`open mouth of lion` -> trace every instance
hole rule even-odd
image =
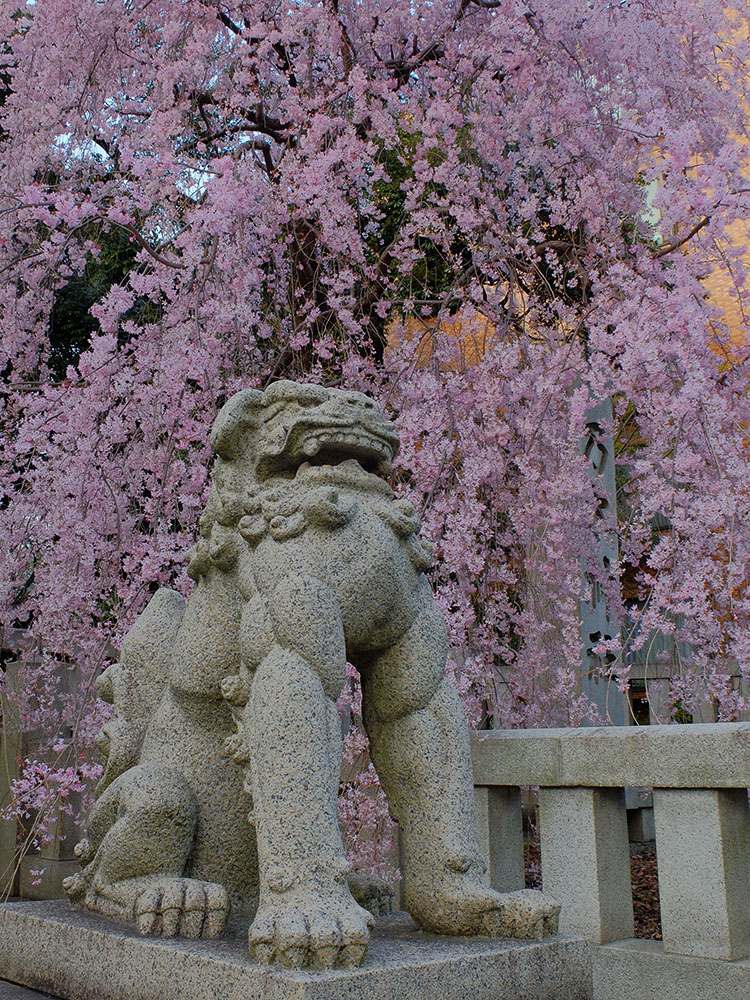
[[[393,450],[388,442],[371,433],[360,428],[316,428],[308,431],[297,443],[295,451],[302,461],[314,466],[339,465],[347,461],[356,460],[365,471],[385,478],[390,474]]]

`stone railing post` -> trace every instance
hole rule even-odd
[[[634,926],[630,879],[629,847],[624,792],[620,788],[560,787],[556,788],[540,788],[539,800],[543,886],[545,892],[562,904],[560,927],[562,932],[581,935],[598,944],[633,936]]]
[[[654,788],[654,802],[662,928],[665,951],[679,954],[733,960],[750,957],[750,811],[746,789],[680,789]]]
[[[475,788],[475,801],[477,814],[479,843],[488,871],[491,886],[498,891],[513,891],[524,887],[524,849],[520,789],[516,786],[479,787]]]
[[[13,894],[16,869],[16,853],[17,825],[15,820],[0,819],[0,898]],[[10,747],[4,729],[0,735],[0,810],[7,808],[11,803],[10,786],[16,776],[15,769],[15,755]]]

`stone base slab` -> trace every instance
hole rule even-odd
[[[365,964],[360,969],[319,972],[305,972],[264,967],[250,961],[244,937],[214,941],[142,938],[126,927],[69,908],[67,901],[53,901],[0,904],[0,978],[71,1000],[244,1000],[507,1000],[592,1000],[591,948],[583,939],[557,937],[541,942],[439,937],[419,932],[405,913],[378,920]]]
[[[594,1000],[693,1000],[747,1000],[750,996],[750,959],[731,961],[684,956],[665,952],[661,941],[630,939],[593,947],[593,974]]]

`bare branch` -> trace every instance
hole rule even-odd
[[[119,223],[109,219],[104,216],[97,216],[101,221],[130,233],[133,238],[158,262],[175,269],[187,269],[187,265],[177,261],[172,261],[162,256],[150,246],[150,245],[138,231],[134,225]]]
[[[263,140],[253,139],[242,143],[231,153],[235,159],[239,159],[243,151],[247,149],[251,149],[263,153],[265,168],[269,177],[273,176],[274,168],[270,143]]]
[[[697,223],[680,239],[665,245],[655,252],[655,257],[660,258],[678,249],[684,245],[691,239],[701,230],[709,224],[711,216],[704,216],[704,218]]]

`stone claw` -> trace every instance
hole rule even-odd
[[[73,853],[82,865],[90,861],[94,853],[90,842],[88,838],[84,838],[75,845]]]
[[[382,879],[377,876],[368,874],[349,872],[347,878],[349,890],[357,903],[376,917],[383,916],[393,912],[395,895],[392,887]]]
[[[492,935],[524,940],[540,940],[557,932],[560,906],[537,890],[525,889],[501,895],[501,905],[496,909],[491,910],[486,913],[483,921],[485,933]]]
[[[81,872],[77,872],[63,879],[62,886],[65,892],[72,902],[79,902],[85,895],[88,888],[88,880]]]
[[[212,938],[222,933],[227,918],[229,906],[225,890],[220,885],[187,878],[163,878],[157,880],[138,895],[134,904],[134,915],[139,934],[166,937]]]
[[[303,887],[280,894],[273,894],[268,902],[262,904],[249,931],[249,948],[251,957],[260,964],[276,963],[285,968],[311,967],[317,969],[352,968],[361,965],[366,956],[370,931],[374,922],[372,916],[357,904],[346,889],[336,885],[329,893],[319,893],[309,887],[306,893]]]

